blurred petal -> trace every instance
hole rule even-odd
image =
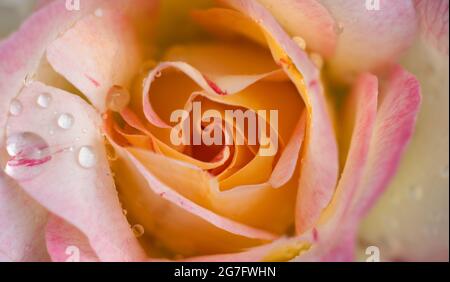
[[[261,3],[275,16],[280,23],[291,36],[299,36],[305,40],[308,49],[319,53],[328,58],[334,54],[338,39],[335,20],[325,7],[315,0],[257,0]]]
[[[309,252],[298,259],[303,260],[338,261],[351,261],[353,258],[353,253],[355,246],[355,231],[360,220],[355,215],[351,213],[351,204],[358,190],[362,186],[364,174],[368,160],[368,154],[374,128],[377,108],[378,84],[376,77],[368,74],[363,74],[357,80],[343,111],[346,115],[344,121],[345,123],[353,124],[350,147],[346,163],[333,200],[330,205],[323,213],[317,229],[314,229],[316,243]]]
[[[426,37],[428,39],[442,52],[448,55],[449,49],[449,1],[447,0],[423,1],[425,0],[415,0],[415,4],[419,19],[422,31]]]
[[[449,117],[449,71],[448,56],[432,46],[431,42],[421,39],[414,46],[403,61],[403,65],[417,76],[421,84],[423,95],[423,104],[419,117],[416,131],[406,154],[392,183],[363,223],[360,238],[363,248],[369,245],[379,246],[383,260],[408,261],[448,261],[449,239],[449,176],[448,172],[449,164]]]
[[[286,262],[308,251],[311,245],[305,240],[298,238],[283,238],[268,244],[253,248],[244,252],[229,254],[221,254],[217,255],[194,257],[182,261],[193,262]]]
[[[47,211],[26,194],[16,182],[0,170],[0,261],[26,262],[33,261],[45,261],[49,260],[44,239],[45,225],[47,221]]]
[[[346,164],[336,195],[332,203],[322,217],[317,231],[319,240],[314,256],[318,258],[335,258],[334,249],[342,253],[342,248],[338,248],[339,242],[343,241],[354,255],[356,240],[355,231],[360,221],[387,186],[396,172],[401,157],[411,137],[420,105],[420,90],[417,80],[411,75],[397,66],[390,75],[387,82],[383,85],[379,99],[379,105],[375,120],[373,120],[376,101],[374,83],[369,84],[368,98],[361,98],[360,112],[356,117],[356,123]],[[370,106],[364,113],[363,108]],[[373,127],[373,134],[371,138],[371,131]],[[359,114],[364,116],[358,119]],[[351,259],[350,255],[344,258]],[[359,80],[361,84],[365,80]]]
[[[248,21],[245,15],[233,10],[220,8],[214,8],[207,10],[202,10],[194,11],[192,14],[194,20],[212,34],[219,37],[231,39],[237,35],[239,35],[249,39],[254,42],[264,46],[266,45],[264,35],[259,28],[257,24],[251,21]]]
[[[389,76],[386,84],[382,86],[380,98],[380,106],[378,111],[374,134],[369,155],[369,165],[365,173],[365,179],[363,187],[353,199],[353,203],[354,207],[353,211],[357,216],[361,216],[365,215],[387,186],[396,172],[401,158],[411,138],[415,128],[417,118],[421,103],[420,85],[416,78],[397,65]]]
[[[101,260],[116,261],[142,260],[144,255],[127,222],[122,212],[106,157],[103,138],[99,131],[101,123],[96,112],[78,96],[35,82],[23,89],[17,100],[22,104],[22,111],[19,115],[9,117],[8,124],[7,138],[21,133],[29,133],[43,140],[39,146],[48,150],[48,154],[44,154],[39,160],[28,159],[26,155],[19,154],[8,162],[11,173],[18,176],[22,174],[28,177],[18,179],[21,186],[35,199],[53,213],[74,225],[88,237],[92,247]],[[45,110],[36,104],[38,97],[43,94],[51,95],[51,102]],[[69,122],[60,123],[60,118],[62,114],[70,115]],[[31,142],[26,149],[33,150],[37,146]]]
[[[367,6],[370,1],[352,0],[319,0],[327,8],[337,21],[341,33],[338,40],[337,49],[335,54],[330,61],[331,72],[334,77],[342,80],[349,81],[355,77],[359,72],[370,71],[378,72],[395,63],[406,49],[411,46],[412,42],[415,37],[417,29],[417,20],[414,6],[411,0],[384,1],[380,1],[380,10],[372,10]]]
[[[99,260],[90,245],[87,237],[79,230],[72,225],[54,215],[50,215],[46,230],[46,238],[47,248],[53,262],[98,262]]]

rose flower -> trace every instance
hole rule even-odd
[[[393,177],[403,152],[412,134],[420,104],[419,84],[414,77],[395,63],[399,55],[409,47],[418,30],[419,8],[411,1],[386,1],[380,11],[372,11],[364,1],[252,0],[200,1],[102,0],[62,1],[41,1],[41,6],[22,26],[19,31],[0,43],[0,161],[2,168],[0,175],[0,259],[14,261],[156,261],[181,260],[204,261],[330,261],[353,260],[356,235],[359,222]],[[436,44],[445,44],[431,35]]]

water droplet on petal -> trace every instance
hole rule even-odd
[[[155,75],[156,78],[160,78],[162,76],[162,72],[160,71],[158,71]]]
[[[411,197],[415,200],[421,200],[423,196],[423,188],[421,186],[417,185],[414,185],[410,187],[410,193]]]
[[[35,79],[35,74],[27,74],[24,79],[23,82],[25,86],[28,86],[32,84]]]
[[[297,36],[293,38],[294,42],[303,50],[307,49],[306,48],[306,41],[301,37]]]
[[[130,95],[127,89],[124,88],[119,86],[113,86],[109,91],[107,95],[106,102],[108,109],[113,110],[111,111],[119,112],[121,111],[129,104],[130,100]]]
[[[25,132],[12,135],[7,138],[6,145],[7,152],[11,159],[8,161],[4,170],[8,175],[17,180],[29,180],[41,173],[44,167],[51,159],[50,149],[46,141],[37,134],[29,132]]]
[[[15,99],[13,101],[12,99],[10,106],[9,111],[11,115],[16,116],[20,115],[22,112],[23,108],[22,104],[19,100]]]
[[[128,212],[126,209],[124,209],[122,210],[123,214],[123,215],[127,216]]]
[[[36,102],[42,108],[48,108],[51,102],[52,98],[50,94],[46,93],[39,95]]]
[[[61,114],[58,118],[57,122],[59,127],[63,129],[69,129],[73,126],[74,122],[74,117],[70,114]]]
[[[137,224],[132,227],[133,234],[134,234],[136,238],[142,237],[143,236],[145,231],[143,226],[139,224]]]
[[[82,166],[84,168],[91,168],[95,166],[97,161],[97,159],[93,149],[91,146],[82,146],[84,147],[80,148],[78,155],[78,161],[81,167]]]

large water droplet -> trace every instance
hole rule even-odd
[[[20,115],[22,113],[23,107],[22,103],[19,100],[15,99],[13,101],[12,99],[10,106],[9,111],[11,115],[16,116]]]
[[[82,146],[84,147],[80,148],[78,155],[78,161],[81,167],[82,166],[84,168],[91,168],[95,166],[97,161],[97,159],[93,149],[91,146]]]
[[[57,122],[59,127],[63,129],[69,129],[73,126],[74,122],[74,117],[70,114],[61,114],[58,118]]]
[[[48,108],[51,102],[52,98],[50,94],[46,93],[39,95],[36,102],[41,108]]]
[[[29,132],[23,132],[25,133],[20,133],[9,136],[6,143],[7,149],[10,159],[7,163],[5,169],[5,173],[6,173],[13,178],[19,180],[29,180],[41,173],[45,166],[51,159],[51,153],[47,142],[37,134]]]
[[[113,110],[111,111],[119,112],[121,111],[129,104],[130,100],[130,95],[127,89],[124,88],[119,86],[113,86],[109,91],[107,95],[106,102],[108,109]]]
[[[143,226],[139,224],[137,224],[132,227],[133,234],[134,234],[136,238],[138,238],[142,236],[143,236],[145,231]]]

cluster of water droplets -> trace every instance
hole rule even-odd
[[[9,160],[4,169],[7,174],[18,180],[24,180],[31,179],[41,173],[49,161],[52,159],[53,155],[62,151],[70,152],[74,152],[76,148],[72,147],[65,150],[52,150],[46,140],[41,136],[33,132],[22,132],[9,135],[6,140],[7,152],[9,156]],[[84,168],[91,168],[95,166],[97,162],[97,157],[92,146],[86,145],[79,148],[76,152],[76,159],[79,165]],[[75,117],[70,113],[60,113],[54,112],[57,116],[55,120],[56,127],[63,131],[71,130],[75,123]],[[36,107],[44,110],[49,108],[53,99],[51,94],[47,93],[42,93],[36,99]],[[10,102],[9,113],[11,117],[18,117],[23,113],[24,109],[22,102],[18,99],[15,99]],[[51,129],[48,134],[52,136],[56,133]],[[83,130],[84,134],[88,130]],[[76,141],[80,141],[78,137]]]

